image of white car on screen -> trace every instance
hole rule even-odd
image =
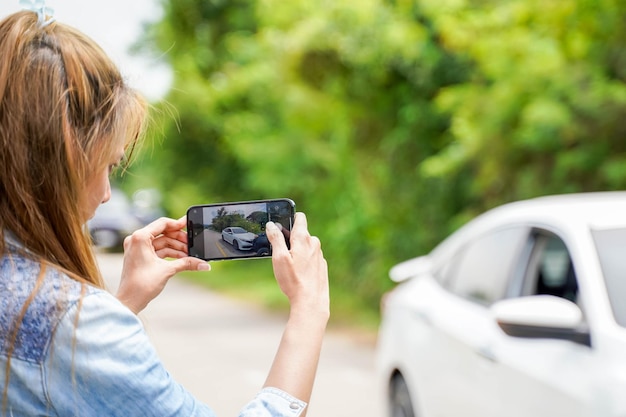
[[[237,250],[248,250],[252,249],[254,239],[258,236],[253,233],[249,232],[241,227],[228,227],[222,230],[222,239],[233,246]]]

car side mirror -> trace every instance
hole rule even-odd
[[[574,303],[563,298],[548,295],[531,296],[501,300],[492,305],[491,310],[496,321],[501,329],[509,336],[527,338],[542,338],[567,340],[591,347],[590,332],[585,328],[582,310]]]

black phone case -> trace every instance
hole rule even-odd
[[[187,211],[188,255],[208,261],[239,259],[251,259],[271,257],[271,247],[265,233],[265,224],[269,221],[276,223],[283,231],[287,245],[289,245],[289,234],[293,225],[295,210],[295,204],[292,199],[285,198],[218,203],[191,206]]]

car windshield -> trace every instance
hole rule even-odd
[[[599,230],[592,231],[593,238],[597,249],[611,306],[617,323],[622,327],[626,327],[626,280],[624,276],[626,269],[626,228],[615,229]]]
[[[232,227],[232,232],[236,234],[243,234],[248,232],[244,229],[239,227],[234,227],[233,229]]]

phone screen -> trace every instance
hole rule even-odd
[[[271,247],[265,233],[265,226],[268,221],[276,223],[282,231],[289,246],[289,234],[293,225],[295,210],[295,203],[289,199],[264,200],[200,205],[190,207],[187,212],[187,226],[189,255],[206,260],[220,260],[271,257]]]

